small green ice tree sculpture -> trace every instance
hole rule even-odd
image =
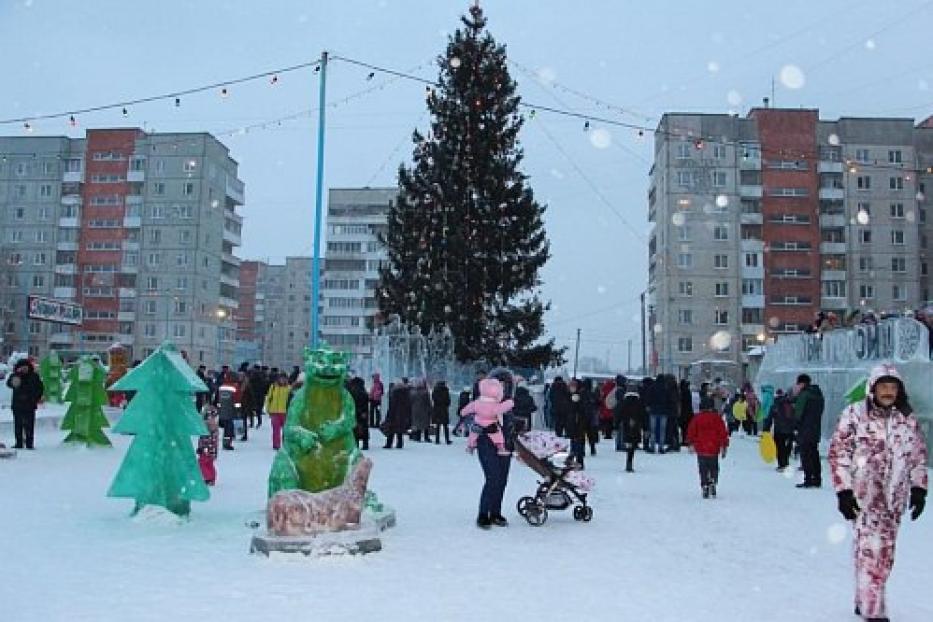
[[[210,495],[199,470],[190,437],[207,434],[206,427],[196,411],[192,395],[208,390],[173,345],[166,341],[159,349],[109,388],[114,391],[136,391],[135,395],[113,431],[135,436],[108,492],[108,496],[133,498],[136,502],[134,514],[147,504],[161,506],[179,516],[187,516],[190,512],[190,501],[206,501]]]
[[[39,370],[44,387],[43,398],[50,403],[62,403],[62,363],[56,351],[52,350],[49,354],[40,361]]]
[[[110,446],[111,442],[102,429],[110,425],[103,412],[103,407],[108,401],[104,384],[107,373],[99,361],[88,356],[82,356],[77,363],[72,366],[69,372],[69,386],[65,396],[69,406],[61,425],[61,429],[71,431],[63,442],[68,443],[82,443],[88,446]]]

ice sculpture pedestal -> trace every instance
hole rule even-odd
[[[250,547],[250,553],[258,553],[268,557],[274,554],[300,554],[310,557],[318,557],[339,554],[363,554],[380,551],[382,547],[380,533],[386,529],[395,526],[396,519],[394,510],[386,509],[381,512],[364,511],[360,528],[340,531],[328,532],[312,535],[286,536],[278,536],[267,533],[253,536]]]

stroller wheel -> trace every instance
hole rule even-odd
[[[528,506],[525,518],[528,523],[533,526],[541,526],[547,521],[547,510],[542,503],[541,505],[535,503]]]
[[[527,517],[529,507],[535,504],[535,498],[528,496],[523,496],[517,503],[517,510],[519,514],[523,517]]]
[[[593,515],[593,510],[591,506],[586,506],[582,508],[583,512],[582,520],[585,522],[591,522]]]
[[[582,506],[575,506],[573,509],[573,516],[574,520],[580,521],[584,521],[585,512],[585,508]]]

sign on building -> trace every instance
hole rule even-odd
[[[28,300],[28,317],[32,319],[51,322],[80,326],[83,320],[83,308],[79,305],[71,302],[52,299],[33,295],[29,295]]]

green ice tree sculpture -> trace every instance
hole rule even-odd
[[[133,498],[136,502],[134,514],[147,504],[161,506],[182,517],[190,514],[190,501],[206,501],[210,495],[199,470],[190,437],[207,434],[206,427],[196,411],[192,395],[208,390],[172,344],[166,341],[159,349],[110,388],[115,391],[136,391],[135,395],[113,431],[135,436],[108,492],[108,496]]]
[[[82,356],[78,362],[72,366],[68,377],[70,382],[65,398],[69,406],[60,428],[70,432],[63,442],[68,443],[82,443],[88,446],[110,446],[111,442],[101,428],[110,427],[102,408],[108,401],[104,384],[106,372],[100,362],[88,356]]]
[[[49,354],[40,361],[40,374],[44,387],[43,398],[50,403],[62,403],[62,383],[61,379],[62,369],[62,363],[56,351],[52,350]]]

